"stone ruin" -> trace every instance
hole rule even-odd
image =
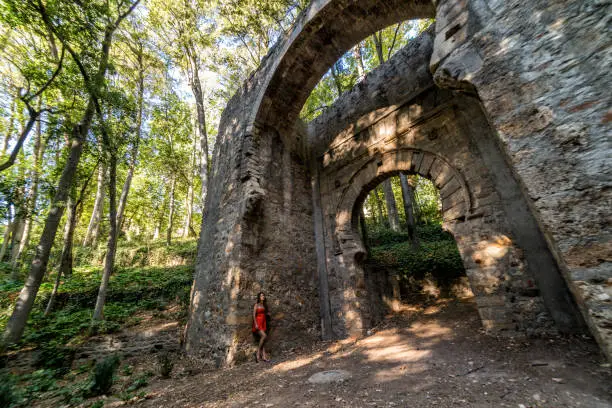
[[[358,212],[368,192],[384,179],[403,171],[429,178],[441,192],[444,226],[456,239],[484,328],[492,332],[536,329],[553,323],[561,332],[590,331],[609,360],[612,356],[612,242],[611,215],[612,195],[610,123],[612,119],[609,66],[612,59],[607,32],[612,15],[608,1],[428,0],[314,0],[287,36],[278,43],[226,107],[219,128],[185,335],[185,351],[220,366],[244,359],[251,337],[251,312],[256,293],[263,289],[270,298],[277,339],[287,347],[306,341],[359,336],[376,322],[379,306],[372,303],[363,264],[367,252],[358,232]],[[329,67],[358,41],[391,24],[415,18],[436,18],[435,25],[370,74],[308,125],[299,119],[299,112],[313,88]]]

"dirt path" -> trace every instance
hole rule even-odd
[[[169,380],[154,380],[147,389],[148,398],[136,404],[141,407],[433,407],[576,407],[595,408],[612,407],[612,375],[609,364],[605,364],[594,343],[587,339],[573,338],[526,339],[517,337],[494,338],[482,335],[474,303],[454,301],[406,311],[389,319],[371,335],[356,342],[319,343],[314,350],[278,357],[271,363],[247,363],[235,368],[201,373]],[[343,382],[324,384],[311,384],[308,377],[325,370],[347,370],[352,376]]]

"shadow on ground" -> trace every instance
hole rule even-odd
[[[428,306],[404,306],[401,313],[390,316],[368,336],[357,341],[319,343],[310,350],[276,356],[271,363],[247,363],[234,368],[180,376],[176,379],[155,381],[148,388],[148,398],[137,405],[143,407],[396,407],[521,407],[585,407],[594,408],[612,407],[611,371],[592,340],[581,337],[555,337],[532,339],[516,336],[494,337],[483,335],[474,301],[442,300]],[[327,384],[310,384],[307,379],[317,372],[340,369],[350,371],[351,377],[343,382]]]

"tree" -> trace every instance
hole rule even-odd
[[[418,247],[418,237],[416,229],[416,224],[414,214],[414,193],[412,187],[408,181],[407,176],[402,172],[400,172],[400,177],[402,197],[406,223],[406,227],[410,237],[412,243],[414,247]]]
[[[5,344],[15,343],[20,339],[46,270],[50,252],[86,140],[95,112],[101,112],[99,99],[104,86],[113,36],[119,25],[133,10],[138,4],[139,0],[127,4],[123,1],[116,2],[113,7],[102,7],[94,2],[72,4],[68,5],[61,1],[49,1],[45,4],[40,0],[28,0],[25,5],[11,0],[11,5],[16,13],[20,6],[24,11],[24,24],[30,24],[34,21],[39,25],[47,28],[69,53],[80,72],[89,97],[87,104],[80,121],[73,126],[69,155],[59,180],[31,267],[27,280],[17,299],[14,310],[7,323],[4,339]],[[69,21],[73,24],[57,24],[57,21]],[[90,46],[95,43],[99,48]],[[93,21],[100,25],[91,24]]]

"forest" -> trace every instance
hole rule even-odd
[[[196,0],[174,1],[150,0],[4,0],[0,1],[0,137],[0,323],[4,361],[24,350],[37,350],[33,371],[10,374],[0,386],[0,406],[27,406],[46,392],[69,406],[109,391],[108,372],[114,372],[120,363],[106,360],[94,367],[79,366],[75,372],[66,362],[74,359],[74,347],[97,335],[115,332],[140,322],[142,313],[159,313],[184,323],[219,119],[226,103],[279,39],[288,33],[300,12],[308,6],[308,0]],[[367,237],[374,260],[394,259],[389,267],[401,268],[406,277],[427,259],[453,270],[463,269],[453,239],[442,232],[439,195],[428,179],[401,174],[383,182],[369,194],[362,212],[362,231]],[[309,122],[431,24],[433,20],[415,20],[393,25],[359,42],[333,65],[313,91],[302,110],[301,119]],[[120,398],[131,399],[146,380],[146,375],[127,381]],[[73,383],[72,388],[60,387],[61,381]]]

